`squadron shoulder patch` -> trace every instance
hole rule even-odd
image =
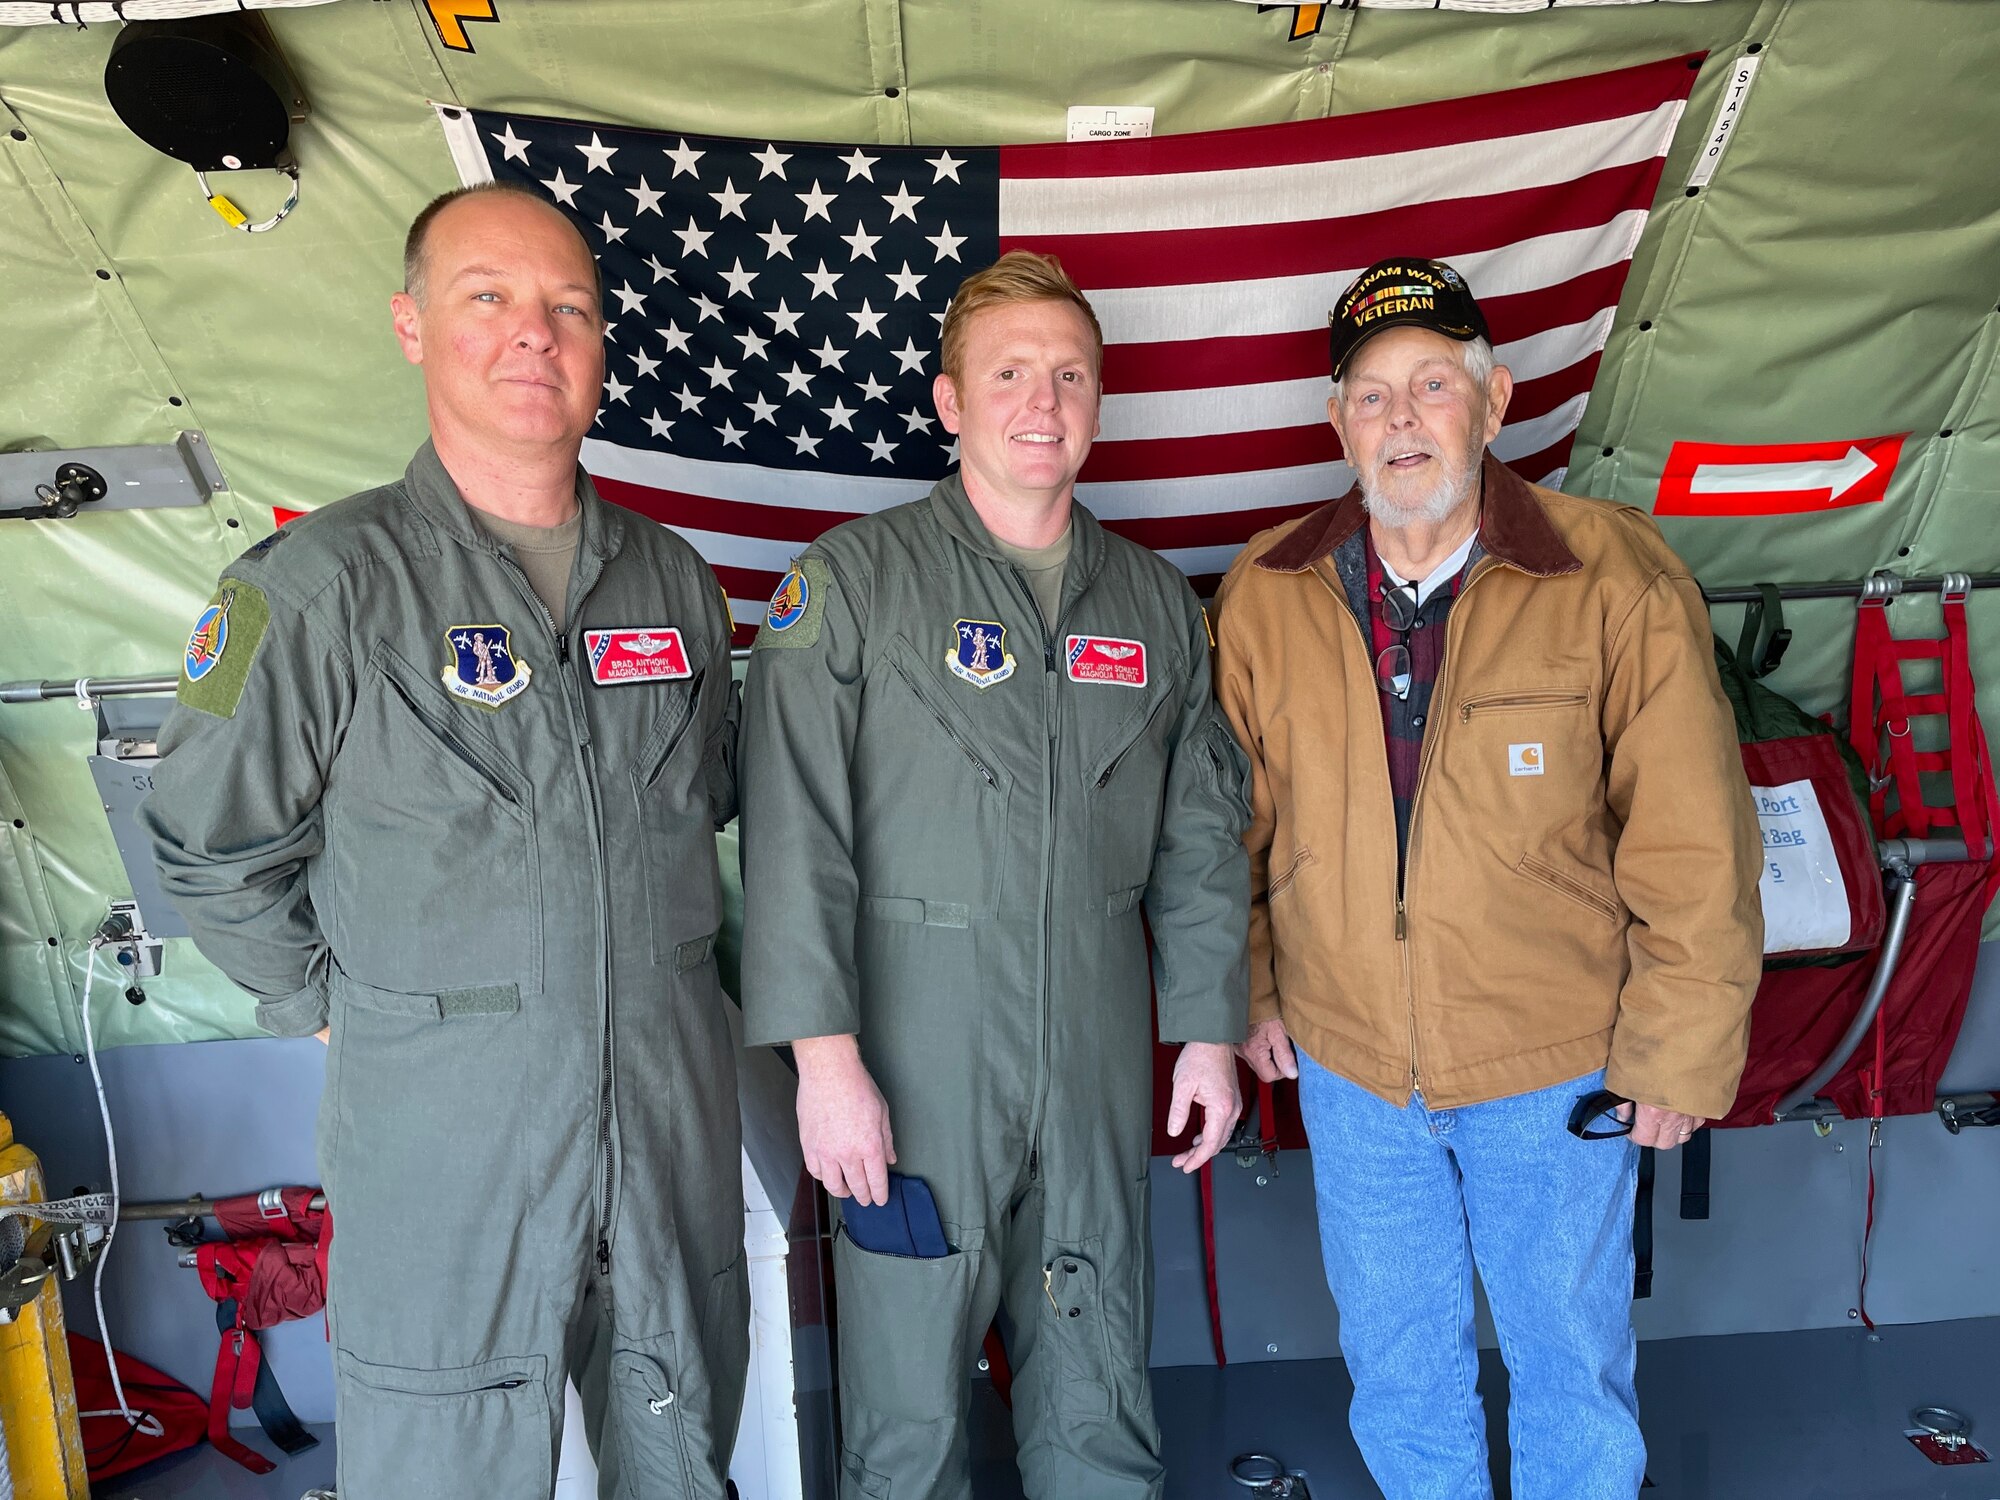
[[[593,683],[599,686],[654,680],[686,679],[692,675],[680,629],[615,628],[586,630],[585,649]]]
[[[813,646],[820,637],[827,597],[832,585],[831,571],[822,559],[810,556],[800,560],[782,579],[768,606],[766,617],[753,643],[753,650]]]
[[[1006,651],[1005,626],[995,621],[960,619],[955,621],[953,646],[945,653],[945,664],[952,673],[983,691],[1013,675],[1017,666],[1016,658]]]
[[[455,657],[441,672],[443,684],[451,695],[486,709],[496,710],[528,689],[532,674],[529,664],[513,655],[510,628],[496,624],[453,625],[444,636]]]
[[[1145,644],[1135,640],[1089,635],[1070,635],[1066,641],[1067,676],[1070,680],[1082,683],[1102,683],[1144,688],[1147,681]]]
[[[215,595],[197,619],[185,645],[182,676],[177,695],[180,702],[222,718],[232,718],[242,694],[250,668],[269,623],[269,609],[265,594],[254,585],[234,579],[224,578]]]

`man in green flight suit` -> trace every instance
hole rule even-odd
[[[400,480],[297,519],[231,564],[196,628],[145,817],[169,893],[207,956],[254,997],[266,1031],[330,1039],[318,1148],[335,1224],[329,1281],[341,1500],[548,1500],[560,1441],[566,1373],[577,1379],[605,1497],[721,1500],[744,1388],[748,1341],[735,1059],[711,951],[721,909],[714,831],[734,810],[729,626],[713,574],[679,537],[602,502],[576,460],[603,388],[602,297],[589,247],[558,209],[522,190],[488,187],[445,195],[413,223],[393,321],[405,356],[422,367],[432,436]]]
[[[1230,1046],[1246,1029],[1245,760],[1211,698],[1208,628],[1186,579],[1152,552],[1106,532],[1072,494],[1098,424],[1102,338],[1088,304],[1053,260],[1013,251],[960,286],[945,320],[935,401],[962,463],[925,498],[831,530],[804,554],[775,597],[748,667],[743,739],[744,1005],[749,1042],[792,1043],[799,1067],[799,1125],[806,1167],[848,1205],[837,1244],[843,1497],[969,1497],[968,1378],[985,1329],[1004,1307],[1021,1478],[1035,1500],[1159,1496],[1163,1477],[1147,1372],[1152,1287],[1148,1229],[1152,1008],[1142,907],[1155,937],[1159,1036],[1181,1044],[1168,1125],[1178,1135],[1200,1104],[1202,1133],[1173,1163],[1191,1173],[1226,1141],[1240,1110]],[[930,1188],[950,1253],[922,1259],[860,1248],[857,1209],[889,1198],[891,1165]]]

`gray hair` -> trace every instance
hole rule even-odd
[[[1485,337],[1459,343],[1461,365],[1474,383],[1483,389],[1487,384],[1496,366],[1496,356],[1492,345]],[[1336,404],[1342,400],[1343,382],[1337,380],[1331,383],[1330,394]]]

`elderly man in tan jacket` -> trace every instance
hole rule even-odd
[[[1732,1102],[1760,963],[1759,837],[1695,581],[1640,510],[1532,487],[1486,453],[1513,391],[1470,290],[1450,266],[1400,258],[1363,272],[1332,315],[1332,420],[1360,482],[1347,496],[1251,540],[1218,593],[1218,694],[1253,764],[1251,1023],[1245,1055],[1262,1077],[1297,1076],[1313,1152],[1324,1259],[1356,1392],[1349,1420],[1387,1500],[1485,1500],[1492,1492],[1476,1378],[1472,1286],[1477,1265],[1511,1376],[1512,1491],[1517,1500],[1632,1500],[1644,1481],[1629,1307],[1637,1145],[1672,1149]]]

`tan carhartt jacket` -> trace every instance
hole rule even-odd
[[[1250,541],[1217,594],[1217,693],[1252,763],[1251,1020],[1282,1016],[1291,1035],[1318,1063],[1399,1105],[1416,1089],[1433,1108],[1455,1107],[1544,1087],[1607,1067],[1606,1087],[1639,1101],[1713,1119],[1728,1110],[1743,1062],[1761,955],[1760,837],[1697,586],[1646,515],[1633,508],[1532,487],[1488,455],[1484,467],[1479,559],[1447,619],[1447,647],[1429,718],[1400,893],[1396,831],[1373,657],[1335,568],[1334,551],[1367,522],[1358,491]]]

